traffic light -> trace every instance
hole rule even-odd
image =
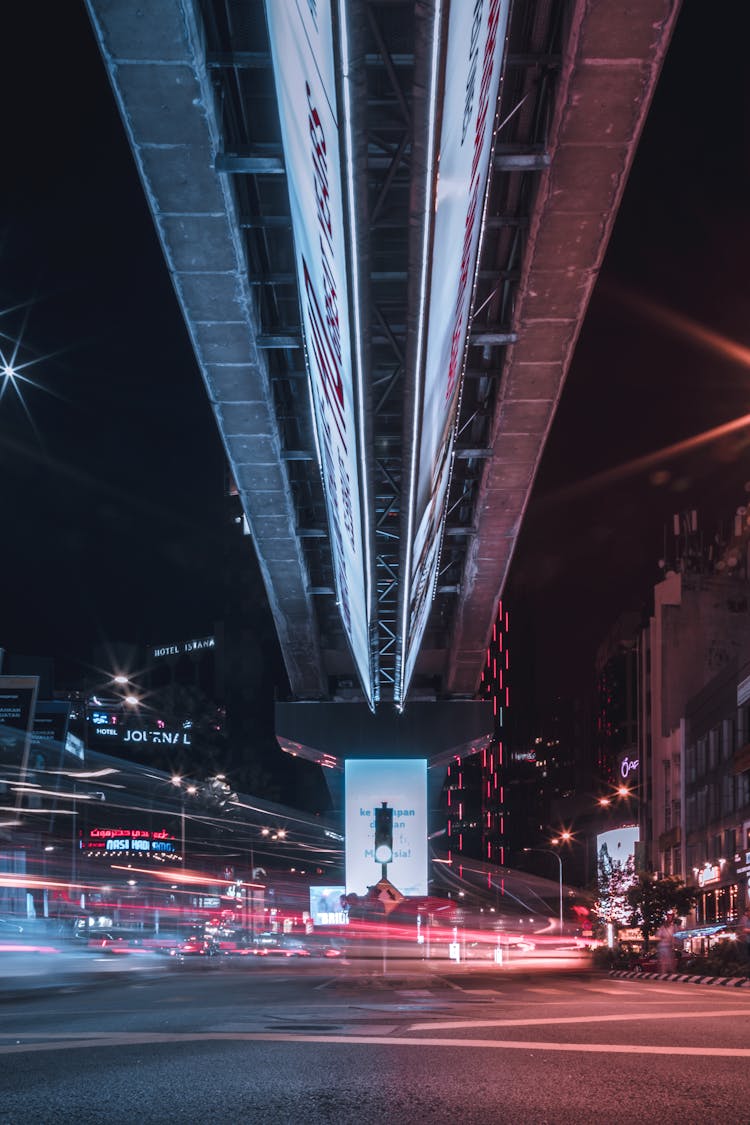
[[[375,809],[375,836],[374,857],[376,861],[384,865],[390,863],[393,858],[393,809],[387,806],[387,802],[383,801],[381,807]]]

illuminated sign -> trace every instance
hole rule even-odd
[[[701,888],[710,883],[718,882],[721,877],[721,865],[706,863],[703,869],[699,870],[697,877],[698,884]]]
[[[38,677],[24,677],[0,676],[0,725],[23,731],[30,730],[33,723],[38,687]]]
[[[310,895],[310,916],[315,926],[348,924],[349,916],[341,904],[341,899],[345,892],[344,886],[313,886],[309,887]]]
[[[345,760],[345,844],[346,892],[362,895],[382,877],[382,865],[376,861],[374,853],[375,831],[375,813],[384,801],[393,812],[392,830],[393,858],[387,865],[387,878],[404,896],[427,895],[427,764],[425,759],[377,760]]]
[[[187,746],[191,745],[192,720],[186,720],[178,727],[168,727],[163,720],[155,719],[149,727],[131,725],[138,720],[131,714],[117,709],[89,709],[87,716],[88,722],[89,744],[93,742],[102,743],[106,742],[120,746],[146,745],[174,745]]]
[[[630,778],[632,774],[637,774],[639,767],[639,759],[633,759],[626,755],[620,761],[619,773],[622,779],[626,781]]]
[[[415,492],[412,498],[415,532],[411,552],[406,633],[402,640],[404,652],[403,683],[397,692],[404,701],[429,614],[438,567],[440,544],[451,472],[454,435],[492,147],[495,116],[510,0],[476,0],[472,3],[450,4],[444,92],[439,145],[439,175],[429,278],[429,298],[426,319],[426,354],[423,371],[415,373],[423,388]]]
[[[601,856],[602,849],[605,845],[610,859],[624,865],[630,857],[634,859],[635,853],[635,846],[639,839],[639,830],[637,826],[627,826],[617,829],[613,829],[597,835],[597,855]]]
[[[73,755],[81,760],[85,759],[85,748],[83,740],[72,732],[68,731],[66,738],[64,747],[66,752]]]
[[[535,750],[530,750],[528,751],[522,751],[514,752],[512,756],[515,761],[519,762],[536,763],[537,759]]]
[[[176,643],[154,647],[152,650],[152,659],[173,656],[179,656],[185,654],[207,650],[215,647],[215,637],[208,637],[206,638]]]
[[[46,743],[65,743],[72,704],[67,701],[45,701],[37,701],[34,717],[32,735],[32,745],[37,746]]]
[[[178,855],[176,839],[165,830],[152,831],[143,829],[117,828],[92,828],[80,836],[80,849],[92,855],[107,856],[111,858],[124,855],[131,856],[162,858],[174,858]]]
[[[372,706],[375,696],[370,639],[369,538],[365,525],[367,506],[360,501],[367,475],[358,473],[358,463],[364,454],[362,389],[361,332],[352,330],[350,307],[357,317],[356,271],[347,268],[348,248],[356,245],[353,208],[345,204],[342,188],[342,162],[340,146],[346,144],[347,115],[338,106],[335,75],[333,19],[330,0],[299,4],[291,0],[266,0],[266,10],[277,93],[296,253],[296,265],[319,462],[324,486],[339,611],[366,697]],[[344,44],[347,15],[343,4],[338,20]],[[348,70],[342,57],[339,67],[345,76]]]

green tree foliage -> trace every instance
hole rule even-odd
[[[636,876],[633,856],[628,856],[624,863],[611,857],[606,844],[603,844],[598,854],[597,867],[598,901],[593,905],[600,922],[604,923],[611,922],[618,926],[628,925],[634,912],[628,898],[628,892],[636,881]]]
[[[650,872],[639,872],[636,881],[626,895],[633,912],[632,922],[640,927],[646,945],[670,912],[680,916],[688,915],[696,900],[697,892],[687,886],[679,876],[669,876],[661,879],[655,878]]]

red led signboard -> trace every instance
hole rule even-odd
[[[120,855],[142,857],[173,858],[178,856],[177,840],[165,830],[150,830],[134,828],[104,828],[96,827],[80,834],[80,847],[82,851],[92,854],[113,857]]]

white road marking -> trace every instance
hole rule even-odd
[[[108,1047],[202,1043],[209,1041],[242,1042],[320,1043],[343,1045],[378,1045],[402,1048],[407,1047],[423,1049],[446,1047],[454,1051],[462,1048],[488,1050],[521,1050],[529,1052],[600,1053],[606,1054],[680,1056],[708,1058],[750,1058],[750,1048],[695,1047],[677,1046],[649,1046],[622,1043],[582,1044],[530,1041],[438,1038],[414,1039],[406,1037],[280,1033],[216,1033],[196,1032],[174,1034],[136,1033],[105,1036],[98,1040],[92,1038],[59,1040],[26,1044],[18,1043],[0,1048],[0,1054],[16,1054],[79,1048]]]
[[[623,996],[621,990],[614,988],[587,986],[583,986],[583,991],[609,995]],[[642,1000],[642,994],[640,993],[636,996],[634,993],[633,998],[634,999]],[[669,991],[667,990],[652,990],[655,991]],[[670,994],[674,995],[674,991]]]
[[[750,1009],[745,1008],[737,1010],[723,1009],[712,1011],[689,1011],[681,1010],[672,1012],[652,1011],[631,1012],[624,1014],[561,1016],[506,1019],[470,1019],[447,1021],[434,1021],[410,1024],[408,1030],[413,1031],[458,1029],[472,1027],[511,1027],[534,1026],[556,1026],[562,1024],[580,1024],[632,1022],[637,1021],[642,1023],[651,1020],[692,1019],[725,1017],[750,1016]]]

